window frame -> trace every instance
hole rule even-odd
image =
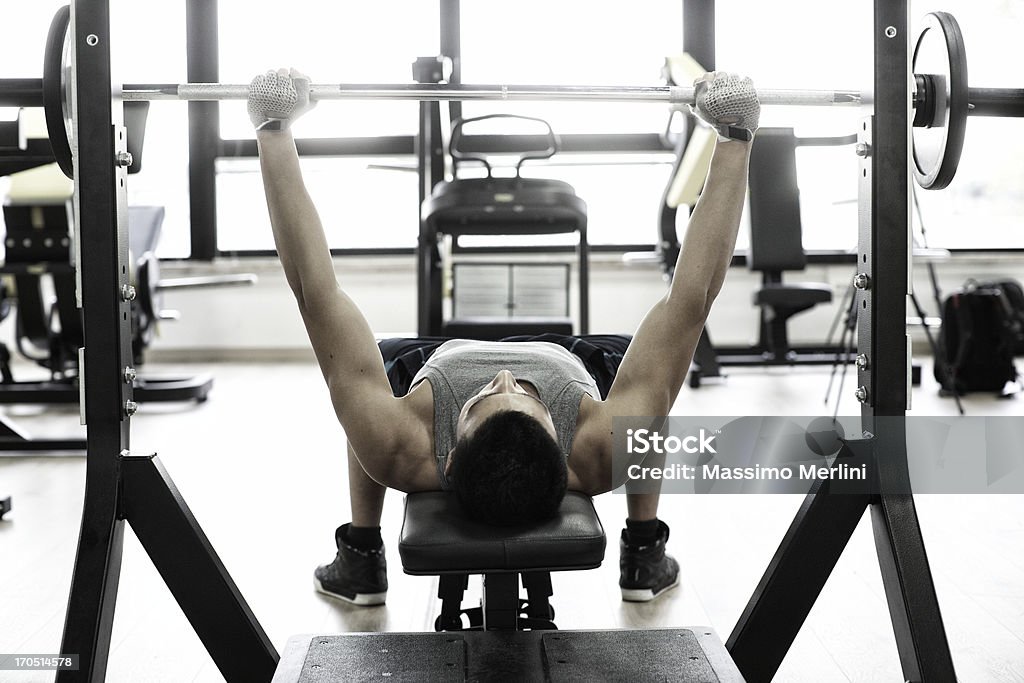
[[[190,260],[213,260],[220,257],[256,257],[274,255],[272,250],[220,250],[217,244],[216,161],[227,158],[256,158],[258,154],[255,139],[223,139],[219,130],[219,107],[217,102],[189,102],[188,121],[189,134],[191,233]],[[190,82],[219,82],[219,31],[217,17],[218,1],[186,0],[186,38],[188,46],[188,78]],[[410,162],[417,162],[417,136],[398,135],[370,138],[299,138],[296,143],[300,156],[408,156]],[[621,134],[566,134],[560,136],[561,151],[586,153],[631,152],[672,152],[672,144],[657,133],[625,133]],[[452,58],[451,82],[459,82],[460,49],[459,0],[439,0],[441,18],[439,42],[445,55]],[[504,153],[531,148],[538,138],[528,135],[467,135],[463,140],[466,149],[483,153]],[[334,256],[414,254],[415,247],[403,248],[331,248]],[[652,225],[651,241],[643,243],[592,245],[592,251],[615,253],[640,250],[654,250],[656,234]],[[517,253],[548,252],[552,247],[515,247]],[[451,102],[450,117],[457,118],[461,113],[461,102]]]
[[[275,254],[267,250],[222,250],[217,247],[216,161],[223,158],[256,158],[257,152],[255,139],[223,139],[220,134],[218,102],[189,102],[188,107],[189,151],[190,253],[188,260],[211,261],[219,257],[261,257]],[[219,30],[217,18],[219,0],[186,0],[187,75],[190,82],[219,82]],[[397,135],[371,138],[353,137],[298,139],[297,144],[300,156],[371,156],[375,155],[408,156],[410,162],[417,162],[417,135]],[[563,151],[583,153],[632,152],[638,153],[672,151],[672,144],[665,136],[656,133],[612,134],[565,134],[560,136]],[[714,65],[714,3],[706,0],[679,0],[683,6],[683,25],[680,29],[681,44],[705,64]],[[460,83],[461,63],[460,36],[460,0],[440,0],[440,50],[452,60],[451,82]],[[484,153],[512,152],[530,147],[540,137],[527,135],[468,135],[462,139],[464,148]],[[592,245],[593,252],[620,253],[630,251],[656,251],[657,226],[651,225],[651,241],[640,244],[612,244]],[[382,248],[330,249],[334,256],[358,256],[415,254],[416,248]],[[850,254],[840,249],[808,252],[809,263],[842,264],[850,262]],[[949,249],[954,254],[999,253],[1024,252],[1024,248],[1009,247],[1000,249],[958,248]],[[514,247],[517,253],[536,253],[552,251],[552,247]],[[461,103],[452,101],[449,105],[452,120],[461,115]],[[745,254],[739,250],[733,260],[734,266],[745,262]],[[410,215],[410,223],[415,224],[416,218]]]

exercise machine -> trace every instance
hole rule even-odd
[[[558,139],[548,123],[539,119],[501,114],[458,120],[453,124],[449,148],[456,174],[459,166],[471,161],[483,164],[488,174],[483,178],[456,178],[436,183],[430,196],[423,204],[420,246],[440,256],[439,243],[444,234],[451,237],[454,251],[459,237],[467,235],[513,236],[575,233],[579,239],[576,247],[579,295],[579,334],[586,334],[589,326],[589,251],[587,237],[587,208],[572,187],[563,181],[522,177],[521,170],[524,161],[549,159],[558,151]],[[462,150],[463,130],[467,124],[496,119],[526,120],[544,126],[544,149],[525,151],[520,155],[512,177],[496,177],[486,155]],[[438,329],[436,318],[431,321],[427,336],[463,337],[493,340],[520,334],[558,333],[568,335],[573,333],[573,325],[565,310],[560,316],[534,317],[515,315],[518,303],[514,281],[509,285],[509,295],[504,303],[506,314],[475,318],[457,317],[442,322]],[[426,281],[432,289],[430,296],[430,312],[440,311],[442,273],[430,273]],[[510,279],[514,278],[513,264],[507,264]],[[438,258],[431,258],[431,267],[438,268]]]
[[[0,342],[0,404],[64,404],[81,402],[79,350],[84,346],[82,319],[76,298],[77,276],[76,261],[80,259],[80,244],[75,244],[70,182],[52,165],[55,158],[46,138],[25,137],[20,131],[7,134],[11,144],[0,146],[0,173],[16,173],[3,209],[5,228],[5,259],[0,271],[11,283],[0,286],[0,321],[14,309],[16,320],[15,342],[20,355],[42,367],[50,376],[43,380],[16,380],[10,366],[10,350]],[[126,208],[130,264],[125,292],[130,300],[132,362],[124,368],[126,381],[133,382],[135,402],[205,401],[214,381],[207,373],[193,376],[140,374],[135,368],[143,363],[146,348],[152,343],[159,320],[177,319],[177,312],[163,309],[163,292],[173,289],[254,283],[256,276],[248,274],[208,277],[161,279],[156,251],[165,217],[163,206],[130,206]],[[73,451],[86,449],[85,438],[47,439],[30,436],[0,415],[0,451]],[[125,149],[132,173],[141,170],[142,150],[148,102],[126,103],[124,114],[128,139],[133,142]],[[20,119],[7,125],[18,127]]]
[[[440,108],[434,103],[422,103],[418,150],[421,193],[421,214],[418,244],[418,323],[420,336],[462,337],[492,340],[520,334],[560,333],[572,335],[574,327],[567,314],[519,315],[512,286],[503,313],[469,318],[457,316],[446,320],[444,312],[445,272],[443,251],[456,252],[459,238],[466,235],[505,236],[572,234],[579,236],[576,248],[579,298],[578,334],[586,334],[589,329],[589,254],[586,205],[569,184],[562,181],[522,177],[521,170],[524,161],[550,159],[559,149],[559,140],[547,122],[532,117],[498,114],[453,120],[447,152],[452,162],[452,178],[445,180],[445,165],[431,163],[429,156],[445,152],[440,125]],[[497,119],[525,120],[545,130],[535,148],[514,150],[520,153],[513,177],[495,176],[486,154],[471,149],[463,133],[467,125]],[[414,78],[427,83],[439,81],[442,73],[438,61],[420,57],[414,64]],[[486,178],[459,177],[459,167],[469,162],[481,163],[486,170]],[[460,109],[452,105],[453,116]]]
[[[691,387],[698,388],[704,379],[721,377],[721,366],[820,365],[833,364],[843,357],[844,348],[830,343],[794,345],[789,341],[788,322],[793,316],[832,301],[832,287],[826,283],[784,281],[784,273],[805,270],[808,258],[802,244],[802,227],[795,152],[801,146],[849,145],[856,143],[856,135],[830,138],[797,138],[792,128],[763,128],[758,131],[751,154],[749,184],[750,246],[747,255],[747,268],[762,275],[761,287],[754,291],[752,302],[759,311],[758,340],[751,346],[715,346],[706,327],[698,343],[688,380]],[[669,272],[675,265],[662,262]]]

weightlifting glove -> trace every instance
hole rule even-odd
[[[257,130],[285,130],[300,116],[314,106],[315,102],[309,98],[310,82],[308,77],[293,69],[280,69],[276,71],[271,70],[254,78],[250,83],[248,101],[248,112],[250,119]]]
[[[694,90],[695,104],[690,106],[692,113],[717,131],[720,140],[725,141],[732,140],[751,141],[758,126],[760,111],[760,104],[750,78],[722,72],[711,72],[694,81]]]

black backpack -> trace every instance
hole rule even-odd
[[[1002,392],[1008,382],[1015,382],[1018,376],[1014,363],[1015,347],[1021,342],[1022,316],[1016,315],[1010,291],[1016,286],[1016,294],[1020,294],[1020,285],[1012,281],[994,282],[982,282],[968,281],[962,289],[951,295],[944,301],[934,375],[944,391],[960,394],[978,391]]]

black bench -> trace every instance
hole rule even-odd
[[[550,572],[592,569],[601,565],[606,545],[605,534],[590,497],[576,492],[567,493],[556,517],[539,525],[519,527],[494,527],[465,518],[454,495],[446,492],[426,492],[407,495],[399,551],[406,574],[440,576],[438,596],[442,601],[441,613],[435,621],[435,631],[472,629],[493,630],[514,630],[555,628],[548,598],[552,595]],[[483,596],[481,608],[462,609],[461,602],[470,575],[483,575]],[[519,577],[528,595],[524,601],[519,598]],[[463,614],[468,618],[468,625],[463,623]]]
[[[743,679],[713,629],[700,627],[635,630],[555,630],[550,607],[550,572],[596,568],[602,562],[606,544],[603,528],[588,495],[568,492],[556,518],[538,526],[500,528],[466,520],[453,494],[442,492],[408,494],[399,548],[406,574],[439,576],[442,612],[434,624],[439,633],[360,633],[294,636],[287,642],[272,683],[356,680],[429,681],[621,681],[644,680],[740,683]],[[484,575],[483,606],[463,611],[460,602],[470,574]],[[529,597],[523,602],[518,596],[518,579],[521,575]],[[468,614],[469,628],[461,619]]]

